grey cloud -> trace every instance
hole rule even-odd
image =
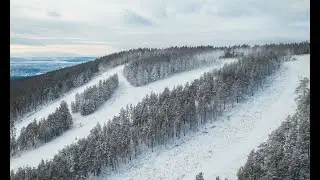
[[[254,8],[246,7],[241,4],[235,3],[227,3],[227,1],[224,5],[212,11],[209,10],[208,12],[209,14],[219,16],[219,17],[232,18],[237,17],[235,18],[243,17],[247,17],[252,16],[257,12]]]
[[[48,16],[53,17],[61,17],[61,14],[55,11],[48,11],[47,14]]]
[[[201,9],[203,6],[203,1],[199,1],[195,2],[194,1],[192,2],[184,2],[186,3],[182,6],[178,8],[182,11],[180,12],[187,13],[199,13]]]
[[[209,15],[224,18],[227,22],[230,18],[235,19],[246,19],[244,18],[251,19],[249,18],[261,19],[261,22],[267,21],[269,23],[264,25],[269,29],[286,28],[297,28],[302,29],[304,28],[306,32],[311,27],[307,24],[310,24],[310,11],[306,4],[301,4],[301,1],[297,0],[285,0],[281,1],[275,0],[264,1],[248,0],[244,0],[240,1],[236,0],[234,1],[222,1],[217,4],[212,3],[207,9]],[[291,33],[295,31],[294,29],[290,29]],[[299,5],[289,6],[295,3]]]
[[[129,29],[113,29],[108,26],[108,24],[100,23],[102,24],[88,23],[69,21],[65,21],[58,19],[47,20],[35,19],[29,19],[13,18],[14,23],[10,23],[10,30],[12,34],[12,37],[10,37],[11,44],[34,45],[53,45],[66,44],[70,45],[85,44],[96,44],[117,45],[126,43],[129,38],[127,38],[133,35],[127,34],[125,33],[131,31],[130,27]],[[27,36],[15,36],[15,34],[24,34],[31,35],[37,37],[49,37],[47,38],[31,38]]]
[[[46,45],[46,42],[41,40],[37,40],[26,38],[14,37],[10,37],[10,44],[14,44],[27,45],[39,46],[40,45]]]
[[[221,17],[231,18],[236,17],[240,18],[238,17],[249,16],[253,14],[249,11],[244,11],[240,9],[234,9],[234,11],[219,11],[215,13],[211,12],[209,13],[212,14],[217,15]]]
[[[154,17],[161,18],[167,18],[168,16],[167,12],[166,7],[159,7],[155,9],[154,8],[153,14],[156,16]]]
[[[16,22],[9,25],[12,32],[22,34],[32,34],[37,35],[48,36],[54,34],[66,34],[75,30],[79,27],[78,23],[64,21],[56,20],[50,20],[52,21],[37,19],[31,19],[15,18],[10,21]]]
[[[154,23],[148,19],[130,10],[125,10],[123,13],[123,18],[125,22],[126,23],[134,25],[150,26]]]
[[[75,53],[58,52],[17,52],[13,54],[10,51],[10,57],[14,59],[18,58],[33,57],[77,57],[80,55]]]
[[[105,17],[101,22],[97,21],[87,22],[64,20],[64,14],[58,18],[45,18],[11,17],[10,31],[14,34],[28,34],[39,37],[51,37],[49,38],[36,39],[25,36],[14,36],[10,38],[12,44],[30,45],[34,46],[38,45],[89,44],[97,44],[101,43],[113,46],[113,48],[121,50],[142,47],[159,47],[191,45],[228,45],[246,43],[250,44],[260,43],[298,41],[307,40],[310,36],[310,11],[301,9],[288,8],[289,1],[299,1],[297,0],[285,0],[281,1],[275,0],[264,1],[248,0],[232,0],[203,1],[184,0],[170,1],[164,0],[164,3],[151,1],[146,7],[132,7],[140,10],[136,11],[129,9],[119,9],[119,11],[123,10],[123,13],[116,17],[116,22]],[[175,13],[178,17],[180,21],[175,20]],[[203,13],[205,9],[209,14]],[[78,37],[78,40],[71,37]]]
[[[31,38],[25,37],[14,36],[10,37],[10,42],[11,44],[30,45],[36,46],[47,45],[83,45],[81,44],[88,45],[115,45],[119,43],[112,41],[98,41],[81,39],[73,38],[40,38],[42,37],[36,38]]]
[[[98,24],[87,23],[83,22],[67,21],[59,19],[45,20],[37,19],[14,18],[10,20],[15,23],[10,23],[10,32],[18,34],[30,34],[38,36],[49,37],[63,37],[67,38],[72,37],[89,37],[100,36],[107,32],[114,31],[106,26]]]
[[[212,3],[211,8],[215,10],[211,11],[207,11],[212,15],[215,15],[223,17],[229,17],[258,16],[273,17],[276,19],[287,19],[285,20],[299,18],[309,19],[309,9],[303,12],[292,9],[288,6],[290,2],[292,3],[299,0],[285,0],[281,1],[275,0],[264,1],[248,0],[239,1],[239,0],[233,1],[221,1],[221,3],[216,4]]]
[[[37,46],[46,45],[51,45],[68,44],[73,44],[75,45],[80,43],[73,41],[75,40],[65,39],[48,39],[44,38],[34,39],[30,38],[16,37],[10,37],[10,43],[12,44],[29,45]]]
[[[24,9],[33,10],[41,10],[41,8],[35,6],[28,4],[30,5],[24,5],[11,3],[10,6],[10,8]]]
[[[206,6],[206,1],[208,0],[176,0],[174,1],[166,0],[166,2],[170,7],[176,11],[176,13],[183,14],[195,14],[200,12],[202,8]]]

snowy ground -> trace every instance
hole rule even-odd
[[[67,94],[61,99],[42,108],[38,111],[23,119],[18,123],[16,124],[17,136],[19,135],[22,127],[27,125],[35,119],[38,120],[43,117],[47,117],[49,113],[52,113],[59,105],[61,100],[65,100],[68,104],[75,99],[73,98],[77,92],[83,92],[86,87],[98,84],[99,80],[107,78],[115,73],[118,73],[119,81],[119,87],[113,96],[100,108],[92,114],[84,117],[78,113],[73,115],[74,123],[74,127],[70,130],[66,132],[61,136],[48,143],[45,144],[33,150],[23,152],[19,157],[11,158],[10,161],[10,168],[15,170],[19,167],[26,166],[24,165],[36,166],[40,163],[41,159],[51,159],[59,150],[75,141],[79,138],[85,137],[89,135],[90,131],[98,122],[102,124],[120,112],[120,108],[125,106],[130,103],[134,105],[140,101],[144,96],[152,91],[157,93],[163,91],[165,87],[172,88],[177,85],[182,85],[199,77],[205,72],[209,71],[216,68],[221,68],[225,63],[229,63],[235,61],[235,59],[222,59],[213,65],[208,67],[202,68],[187,72],[180,73],[169,77],[169,78],[157,81],[146,85],[142,87],[134,87],[129,84],[123,76],[122,72],[124,66],[119,66],[102,74],[85,85],[78,88]]]
[[[217,121],[212,124],[208,124],[207,127],[197,133],[192,133],[181,140],[171,147],[167,148],[161,147],[153,152],[147,152],[143,154],[137,159],[119,169],[118,172],[113,172],[106,178],[110,180],[147,180],[151,179],[164,180],[176,180],[180,179],[191,180],[195,179],[196,174],[203,171],[205,180],[212,180],[219,176],[224,179],[226,177],[230,180],[235,180],[238,168],[246,162],[247,156],[251,150],[256,148],[259,144],[267,139],[269,134],[278,127],[287,116],[294,113],[296,108],[296,104],[294,100],[296,96],[294,92],[300,80],[304,77],[310,77],[310,55],[304,55],[302,56],[297,56],[297,61],[286,62],[280,70],[274,75],[268,78],[268,82],[265,87],[244,103],[240,103],[226,113]],[[89,179],[107,179],[102,177],[98,178],[92,177]],[[205,131],[209,133],[203,133]]]

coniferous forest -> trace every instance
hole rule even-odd
[[[81,115],[88,115],[92,113],[98,108],[106,101],[108,100],[119,85],[119,82],[117,74],[114,74],[114,75],[103,81],[99,81],[99,83],[97,87],[96,85],[86,88],[83,93],[79,94],[77,93],[75,96],[75,101],[71,101],[71,109],[72,113],[80,112]]]
[[[309,80],[306,78],[300,81],[300,85],[295,89],[298,96],[296,99],[297,105],[296,113],[292,116],[288,116],[281,126],[270,134],[268,140],[260,145],[256,151],[252,150],[248,156],[247,162],[239,169],[237,174],[238,180],[268,180],[272,179],[291,180],[295,180],[310,179],[310,89],[308,88]],[[205,180],[203,172],[196,175],[196,180]],[[216,179],[220,179],[219,175]]]
[[[308,53],[308,44],[303,43],[298,45],[275,45],[255,46],[251,48],[247,45],[219,48],[212,47],[196,48],[192,48],[170,49],[162,51],[150,56],[145,57],[138,61],[133,61],[129,63],[125,66],[123,74],[131,85],[136,86],[142,86],[151,82],[168,77],[172,74],[190,70],[212,64],[220,58],[238,58],[248,54],[251,51],[259,51],[260,48],[265,49],[268,51],[276,51],[289,54],[293,54]]]
[[[130,84],[137,86],[141,86],[157,80],[165,78],[172,74],[194,69],[198,67],[204,66],[209,64],[213,64],[219,58],[224,56],[224,51],[220,50],[204,49],[194,49],[194,51],[171,51],[162,53],[147,57],[138,61],[134,61],[125,66],[124,71],[124,75]]]
[[[188,70],[197,67],[199,62],[193,62],[194,57],[200,56],[206,52],[223,52],[221,56],[226,58],[243,56],[252,50],[263,48],[277,50],[291,54],[304,54],[309,52],[309,42],[301,42],[303,43],[279,44],[270,44],[259,46],[258,45],[251,47],[247,45],[238,45],[226,47],[201,46],[193,47],[173,47],[162,49],[140,48],[123,51],[98,58],[96,60],[57,70],[40,75],[22,79],[10,80],[10,121],[15,121],[28,113],[36,111],[42,106],[61,97],[69,91],[86,83],[101,72],[119,65],[128,64],[125,69],[124,75],[132,85],[139,86],[154,81],[158,78],[163,78],[173,73]],[[140,68],[142,72],[137,73],[133,68]],[[161,63],[154,63],[160,59]],[[157,69],[157,75],[154,74]],[[181,63],[184,65],[177,65]],[[146,77],[146,71],[148,74]],[[141,76],[139,73],[143,73]]]
[[[80,179],[87,178],[90,173],[98,177],[103,169],[116,170],[122,164],[128,163],[147,148],[151,150],[158,146],[165,146],[188,133],[197,131],[203,125],[210,121],[216,120],[226,110],[235,104],[244,102],[263,86],[267,77],[277,72],[284,61],[290,60],[290,55],[309,53],[309,43],[302,43],[298,44],[288,44],[257,46],[250,48],[249,52],[234,53],[234,47],[225,47],[223,57],[238,57],[239,60],[231,64],[225,65],[222,69],[205,73],[200,78],[181,86],[177,86],[170,91],[167,87],[159,94],[151,93],[136,105],[129,105],[121,109],[119,115],[115,116],[110,120],[106,119],[106,124],[97,124],[91,131],[90,135],[64,148],[49,161],[43,161],[35,168],[28,167],[20,168],[15,172],[11,172],[11,179]],[[151,72],[169,62],[192,62],[183,56],[179,56],[171,59],[160,53],[158,54],[168,59],[156,58],[153,53],[149,53],[149,59],[142,58],[130,61],[120,61],[129,63],[126,70],[128,81],[138,81],[135,85],[139,86],[165,77],[161,77],[160,68],[156,77],[151,80],[149,75],[156,74]],[[147,80],[135,75],[129,77],[131,62],[148,72]],[[77,96],[75,102],[71,105],[74,112],[81,111],[85,109],[83,115],[89,114],[95,111],[90,108],[80,108],[81,103],[77,106]],[[246,172],[246,167],[252,168],[249,163],[239,173],[245,179],[249,176],[241,172]],[[190,66],[189,68],[175,69],[167,74],[186,70],[197,66]],[[188,50],[187,47],[161,50],[164,51]],[[101,86],[96,87],[97,89],[105,87],[101,81]],[[96,90],[97,94],[104,91]],[[158,49],[151,52],[158,53]],[[196,47],[201,49],[206,47]],[[118,79],[115,74],[114,79]],[[91,93],[91,89],[87,90]]]
[[[138,59],[142,56],[147,56],[152,53],[156,49],[136,49],[112,54],[98,58],[96,60],[64,68],[39,75],[22,79],[10,80],[10,120],[15,121],[28,113],[36,111],[42,106],[61,97],[66,93],[75,88],[85,84],[102,71],[129,62],[134,59]],[[33,85],[37,83],[37,87]]]
[[[300,86],[295,90],[298,95],[297,102],[297,108],[296,113],[292,116],[288,116],[278,129],[277,129],[270,135],[268,140],[260,145],[256,151],[252,150],[248,157],[247,161],[244,166],[239,169],[238,174],[238,180],[248,180],[261,179],[263,180],[272,179],[295,180],[310,179],[310,90],[308,87],[309,80],[306,78],[300,81]]]
[[[48,115],[47,119],[44,118],[38,121],[34,120],[33,122],[22,128],[19,137],[15,138],[15,133],[11,132],[10,153],[11,155],[15,155],[17,152],[25,150],[36,147],[42,144],[46,143],[59,136],[64,132],[70,129],[73,123],[71,114],[67,104],[65,101],[62,101],[59,108],[58,108],[52,113]]]

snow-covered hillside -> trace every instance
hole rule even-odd
[[[175,143],[176,144],[166,148],[160,147],[152,152],[149,151],[141,155],[130,163],[124,166],[117,171],[108,175],[108,179],[140,179],[182,179],[193,180],[198,172],[204,172],[204,179],[215,179],[215,176],[226,177],[230,180],[236,179],[236,174],[239,167],[244,164],[250,151],[255,148],[262,142],[266,140],[271,131],[277,128],[286,116],[295,112],[296,105],[294,99],[296,95],[294,92],[300,80],[304,77],[309,77],[310,63],[310,55],[304,55],[302,56],[296,56],[297,61],[285,62],[279,71],[272,76],[268,78],[268,82],[265,87],[244,103],[238,104],[232,109],[231,108],[216,122],[209,124],[197,133],[190,134]],[[159,92],[163,90],[165,86],[172,87],[176,85],[191,81],[199,76],[213,67],[208,67],[188,72],[178,74],[165,79],[154,82],[142,87],[133,87],[129,85],[122,75],[123,65],[105,73],[85,85],[66,95],[63,99],[69,103],[73,100],[75,92],[80,92],[84,90],[86,86],[98,83],[99,79],[105,78],[117,72],[119,76],[120,85],[119,88],[112,98],[108,101],[97,111],[91,115],[83,117],[78,114],[72,114],[75,121],[74,128],[56,139],[36,149],[25,152],[19,157],[11,159],[11,169],[16,169],[22,166],[29,165],[33,166],[38,164],[42,158],[49,159],[66,145],[74,142],[76,137],[85,137],[97,122],[103,123],[119,112],[120,108],[131,102],[135,104],[143,98],[148,93],[152,91]],[[35,118],[45,117],[55,109],[59,104],[59,102],[55,102],[27,118],[23,119],[21,123],[17,124],[18,131],[24,126],[31,122]],[[101,177],[91,177],[91,179],[105,179],[103,176]],[[226,60],[229,62],[234,60]]]
[[[116,73],[118,74],[119,80],[119,87],[111,98],[93,114],[86,116],[82,116],[78,113],[73,115],[74,123],[74,128],[68,131],[61,136],[48,143],[47,143],[36,149],[23,152],[19,157],[12,158],[10,162],[10,169],[16,169],[22,166],[29,165],[34,166],[38,165],[42,158],[45,159],[50,159],[61,149],[65,146],[74,142],[79,138],[89,136],[90,131],[98,122],[102,124],[120,112],[120,108],[125,107],[128,103],[136,104],[147,94],[153,91],[157,93],[163,91],[165,87],[172,88],[177,85],[182,85],[199,77],[205,72],[212,70],[210,69],[220,68],[225,64],[235,61],[237,59],[221,59],[211,66],[194,70],[192,71],[181,73],[171,76],[169,78],[157,81],[141,87],[134,87],[129,84],[123,76],[123,66],[119,66],[104,73],[92,80],[87,84],[76,89],[66,95],[58,101],[53,102],[49,105],[42,108],[35,113],[23,119],[18,123],[16,124],[17,136],[19,136],[22,127],[26,126],[36,118],[38,120],[41,118],[46,117],[56,109],[60,105],[60,101],[64,100],[69,104],[73,101],[76,93],[79,92],[83,92],[86,87],[98,84],[99,80],[104,79]]]
[[[287,116],[295,112],[296,106],[294,99],[296,95],[294,91],[298,84],[300,79],[304,77],[309,77],[310,67],[310,55],[303,55],[301,56],[296,56],[297,61],[286,62],[276,74],[268,78],[268,84],[245,103],[237,105],[221,117],[219,121],[209,124],[197,133],[188,135],[180,141],[168,148],[161,147],[153,152],[147,152],[127,165],[123,166],[118,172],[114,172],[108,175],[108,179],[115,180],[122,179],[120,180],[167,179],[179,179],[194,180],[196,175],[200,172],[204,172],[204,179],[214,179],[218,176],[231,180],[235,180],[237,171],[240,166],[244,164],[250,151],[267,139],[272,130],[276,129]],[[101,177],[91,177],[91,179],[105,179],[103,176]]]

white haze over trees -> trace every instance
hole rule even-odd
[[[225,51],[221,50],[212,50],[200,49],[200,52],[193,52],[189,50],[185,49],[184,52],[174,52],[164,52],[159,55],[150,56],[139,61],[134,61],[128,65],[126,65],[123,72],[129,83],[135,86],[141,86],[157,80],[165,78],[173,74],[198,68],[215,63],[218,59],[225,56]]]

